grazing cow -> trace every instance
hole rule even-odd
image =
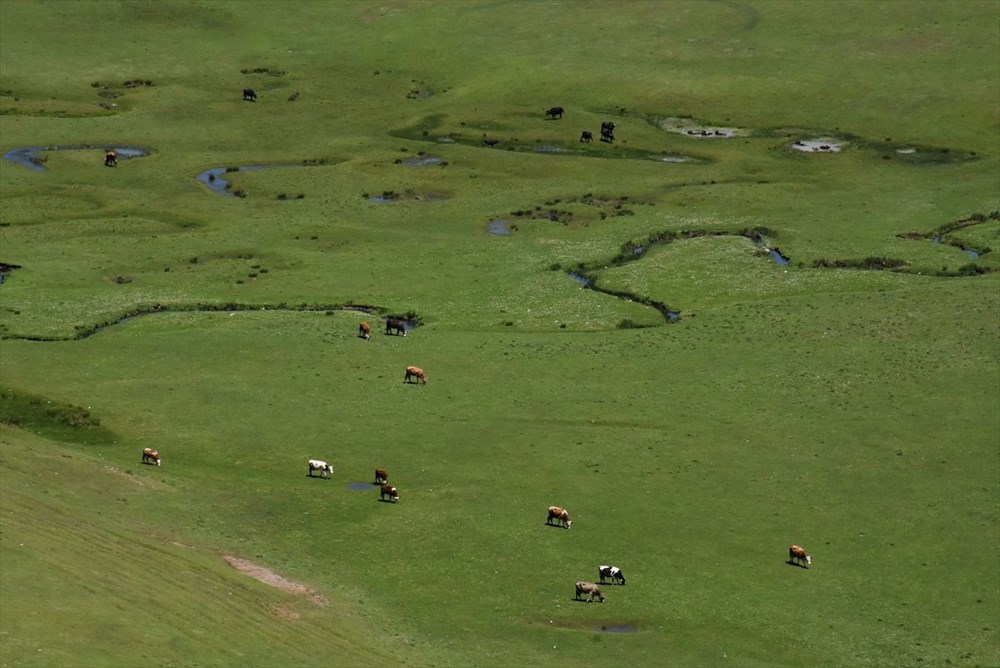
[[[805,569],[811,564],[811,557],[802,547],[792,544],[789,549],[789,563],[802,565]]]
[[[546,112],[545,116],[551,119],[562,118],[564,111],[564,109],[560,106],[550,108]]]
[[[592,140],[592,133],[586,129],[581,132],[580,142],[590,143]]]
[[[386,470],[381,468],[376,468],[374,473],[375,475],[375,484],[385,484],[388,480],[388,474]]]
[[[600,141],[608,143],[613,143],[615,138],[612,130],[602,129],[601,134]]]
[[[550,506],[548,509],[548,516],[546,524],[553,524],[553,519],[559,520],[566,529],[571,529],[571,521],[566,510],[557,506]]]
[[[247,101],[256,102],[257,95],[254,90],[246,87],[243,91],[243,100]]]
[[[144,448],[142,455],[142,464],[155,464],[156,466],[160,466],[161,460],[157,450],[152,448]]]
[[[405,337],[407,332],[406,327],[406,323],[402,320],[391,318],[386,319],[386,334],[389,335],[395,333]]]
[[[399,496],[396,487],[388,484],[382,484],[380,488],[380,499],[385,500],[387,496],[392,503],[398,502]]]
[[[612,134],[616,126],[614,122],[608,121],[603,121],[601,127],[602,133],[606,131]]]
[[[106,166],[112,167],[117,166],[118,157],[116,151],[112,150],[108,150],[105,155],[104,160],[105,167]]]
[[[320,477],[324,478],[328,478],[329,474],[333,472],[332,466],[321,460],[309,460],[309,476],[313,477],[313,471],[320,471]]]
[[[428,382],[427,376],[423,369],[415,366],[407,366],[405,372],[404,383],[409,383],[411,378],[415,378],[419,380],[424,384]]]
[[[601,584],[604,584],[605,579],[609,579],[613,582],[617,582],[622,585],[626,585],[626,579],[621,570],[618,566],[602,565],[599,568],[599,576]]]
[[[361,322],[359,325],[359,331],[358,336],[365,340],[369,340],[371,335],[371,326],[366,322]]]
[[[588,594],[587,603],[591,603],[595,596],[598,597],[601,603],[605,602],[605,596],[598,585],[594,583],[583,581],[577,581],[575,584],[576,590],[575,599],[579,600],[582,593],[583,594]]]

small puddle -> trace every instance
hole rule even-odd
[[[434,165],[438,165],[442,163],[442,159],[434,156],[423,156],[412,158],[399,160],[399,164],[411,167],[422,167]]]
[[[771,257],[778,265],[783,266],[789,266],[789,258],[784,256],[776,249],[768,248],[768,252]]]
[[[809,140],[798,140],[793,143],[792,147],[796,150],[804,152],[826,152],[831,153],[840,152],[843,145],[836,140],[829,138],[818,138]]]
[[[355,482],[347,483],[347,485],[351,490],[356,491],[369,491],[374,489],[374,485],[371,483]]]
[[[593,630],[606,633],[632,633],[637,631],[636,626],[625,624],[620,625],[604,625],[594,628]]]
[[[104,152],[114,150],[120,159],[127,159],[147,156],[151,152],[145,148],[134,146],[115,146],[71,145],[58,145],[54,146],[41,146],[17,148],[7,151],[3,157],[7,160],[36,171],[47,171],[38,154],[53,151],[86,150],[92,150]],[[103,163],[103,154],[100,159]]]
[[[693,162],[693,160],[689,158],[682,156],[672,156],[667,156],[659,157],[655,158],[655,160],[666,163],[680,164],[683,163]]]
[[[507,220],[496,219],[491,221],[487,224],[486,231],[491,234],[508,236],[512,234],[512,231]]]
[[[559,153],[563,151],[561,148],[553,146],[539,146],[534,148],[534,151],[540,153]]]
[[[583,286],[589,286],[593,279],[575,272],[567,272],[568,276]]]

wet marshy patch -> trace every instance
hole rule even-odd
[[[20,265],[2,262],[0,262],[0,286],[7,280],[10,275],[14,270],[22,268],[22,266]]]
[[[347,487],[353,491],[364,492],[371,491],[374,487],[374,483],[366,482],[347,482]]]
[[[449,193],[439,192],[431,192],[419,193],[411,189],[408,189],[402,192],[398,192],[393,190],[386,190],[376,194],[366,193],[362,193],[362,198],[374,204],[386,204],[405,201],[419,201],[426,202],[443,201],[450,198]]]
[[[326,159],[308,159],[298,163],[282,163],[221,167],[211,168],[200,173],[196,176],[196,180],[206,186],[212,191],[226,196],[247,197],[246,191],[239,189],[232,189],[231,182],[221,177],[226,174],[274,169],[321,166],[329,164]],[[278,195],[278,199],[304,199],[304,193],[290,198],[286,193],[284,198]]]
[[[653,206],[653,202],[634,198],[624,195],[620,196],[598,195],[588,193],[583,196],[549,200],[530,208],[511,211],[506,216],[500,215],[492,217],[487,225],[487,231],[496,234],[502,234],[498,227],[496,232],[490,226],[496,221],[503,221],[509,230],[517,231],[517,225],[506,224],[509,219],[528,220],[539,220],[560,223],[564,225],[579,224],[586,226],[593,221],[622,216],[634,216],[636,207]]]
[[[120,159],[131,159],[150,155],[150,150],[146,148],[137,146],[129,146],[77,144],[71,145],[37,146],[11,149],[4,154],[5,159],[35,171],[48,171],[45,166],[46,158],[45,154],[54,151],[74,151],[95,150],[101,152],[99,159],[102,166],[104,161],[104,154],[108,151],[115,151]]]
[[[242,311],[273,311],[307,313],[320,313],[331,315],[339,311],[359,311],[375,315],[387,313],[387,308],[372,305],[303,303],[297,304],[281,303],[241,303],[237,302],[209,303],[202,302],[190,304],[156,304],[130,309],[120,315],[89,326],[77,325],[73,336],[38,336],[1,334],[0,339],[39,341],[64,341],[83,340],[117,325],[122,325],[137,318],[160,313],[210,313],[227,312],[231,315]],[[423,318],[418,314],[410,310],[405,317],[399,318],[407,331],[423,325]]]
[[[665,131],[699,139],[727,139],[737,137],[747,137],[751,135],[751,131],[743,128],[724,126],[701,122],[689,117],[667,117],[649,116],[644,119],[653,126]]]
[[[792,143],[791,148],[797,151],[806,152],[836,153],[841,151],[846,142],[837,139],[824,137],[809,139],[797,139]]]
[[[495,131],[485,138],[481,132],[473,132],[480,127],[447,131],[443,130],[444,118],[441,114],[424,118],[420,123],[406,128],[390,131],[390,135],[402,139],[440,144],[455,144],[485,149],[546,155],[644,160],[653,160],[665,163],[699,163],[710,162],[707,158],[694,156],[669,154],[664,151],[622,146],[626,141],[616,144],[596,142],[584,143],[579,141],[579,130],[575,128],[571,131],[567,130],[566,136],[555,140],[547,138],[535,137],[530,138],[514,136],[515,129],[507,128],[509,134],[503,136]],[[531,129],[527,124],[522,130],[526,132]]]

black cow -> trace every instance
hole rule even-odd
[[[584,129],[581,133],[580,142],[590,143],[592,140],[592,133]]]
[[[614,143],[614,138],[613,129],[606,128],[602,127],[600,141],[608,143]]]
[[[545,116],[551,119],[562,118],[564,111],[564,109],[560,106],[550,108],[546,112]]]
[[[406,335],[406,324],[404,321],[397,319],[390,318],[386,320],[386,334],[400,334],[405,337]]]
[[[254,90],[246,87],[243,91],[243,100],[247,101],[256,102],[257,95]]]

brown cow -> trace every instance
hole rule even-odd
[[[566,510],[557,506],[550,506],[548,509],[548,516],[546,524],[552,524],[552,520],[555,519],[562,522],[563,526],[567,529],[571,529],[571,521]]]
[[[117,166],[118,157],[116,151],[112,150],[108,150],[105,155],[104,162],[105,166],[110,166],[112,167]]]
[[[382,485],[388,481],[388,474],[386,470],[381,468],[376,468],[374,473],[375,475],[375,484],[379,484]]]
[[[590,603],[595,596],[598,597],[601,603],[605,602],[605,596],[598,585],[594,583],[583,581],[577,581],[575,584],[576,590],[575,599],[579,600],[582,593],[583,594],[589,594],[586,602]]]
[[[789,547],[789,563],[794,564],[798,564],[807,569],[811,562],[811,556],[800,546],[794,544]]]
[[[380,499],[385,500],[388,496],[391,502],[398,502],[399,496],[396,487],[388,484],[382,484],[380,488]]]
[[[407,366],[405,372],[404,383],[409,383],[411,378],[415,378],[419,380],[425,385],[428,381],[427,376],[423,369],[415,366]]]
[[[365,340],[369,340],[371,335],[371,326],[366,322],[361,322],[359,325],[359,331],[358,336]]]
[[[147,464],[154,464],[159,467],[161,463],[161,459],[156,449],[151,448],[144,448],[142,455],[142,463]]]

